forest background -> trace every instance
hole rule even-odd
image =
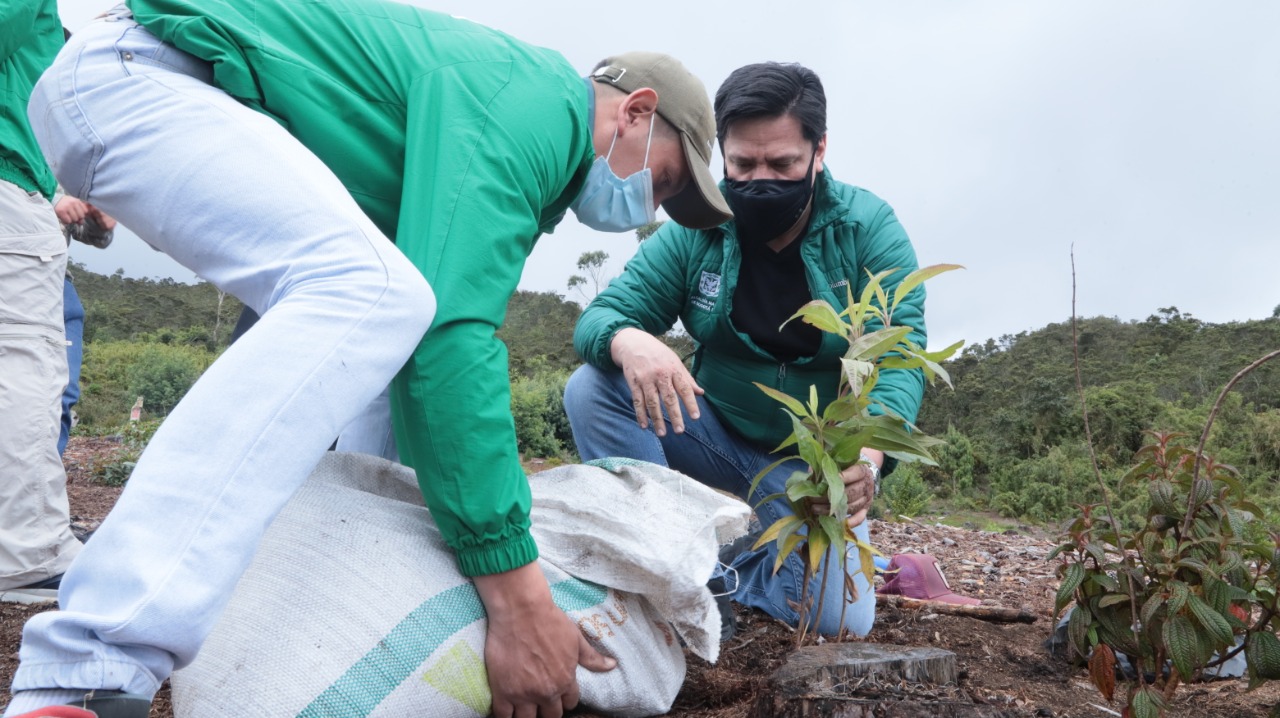
[[[903,466],[886,479],[884,496],[873,515],[949,514],[1006,518],[1033,524],[1051,524],[1080,512],[1075,506],[1101,500],[1090,462],[1076,388],[1071,318],[1035,330],[972,342],[948,365],[955,391],[941,385],[928,388],[918,423],[921,429],[948,442],[938,454],[938,466]],[[1280,306],[1269,319],[1215,324],[1201,321],[1175,307],[1162,307],[1141,321],[1095,316],[1078,321],[1078,345],[1090,422],[1104,480],[1118,493],[1118,512],[1136,522],[1147,500],[1138,483],[1118,481],[1152,429],[1183,431],[1198,437],[1219,389],[1243,366],[1280,345]],[[209,285],[96,274],[73,264],[72,273],[86,309],[84,363],[77,435],[120,436],[130,448],[98,472],[105,480],[122,481],[154,428],[220,352],[225,350],[242,305]],[[511,299],[500,335],[509,348],[512,407],[521,453],[555,462],[577,459],[561,400],[564,383],[580,361],[572,347],[572,332],[581,305],[555,292],[518,291]],[[1280,517],[1280,498],[1275,489],[1280,470],[1280,368],[1270,363],[1247,377],[1233,393],[1216,422],[1208,449],[1220,460],[1237,468],[1253,499],[1268,512],[1268,524]],[[608,282],[598,274],[606,258],[588,253],[578,265],[582,274],[570,280],[569,291],[586,300]],[[683,357],[694,350],[688,336],[675,332],[665,338]],[[141,424],[130,425],[129,413],[138,397],[145,397]]]

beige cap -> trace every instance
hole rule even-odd
[[[658,114],[676,129],[680,136],[692,180],[684,190],[662,204],[674,221],[684,226],[696,229],[712,228],[732,219],[733,215],[709,170],[716,135],[713,110],[704,85],[675,58],[661,53],[647,52],[632,52],[609,57],[591,74],[594,81],[610,84],[628,94],[642,88],[652,88],[658,95]]]

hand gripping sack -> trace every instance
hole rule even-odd
[[[358,718],[365,716],[475,717],[489,714],[490,698],[483,659],[486,622],[474,585],[457,571],[455,561],[423,505],[412,470],[377,458],[353,454],[328,454],[272,524],[222,616],[194,662],[171,678],[177,718],[245,717]],[[553,597],[599,651],[618,658],[618,668],[603,674],[577,669],[583,705],[619,717],[657,715],[668,711],[686,673],[679,637],[698,655],[712,662],[718,657],[719,616],[705,584],[715,564],[717,548],[745,532],[749,508],[678,473],[650,464],[612,459],[601,464],[560,467],[531,476],[533,532]]]

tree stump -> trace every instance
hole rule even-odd
[[[868,683],[873,693],[876,685],[916,684],[924,687],[954,684],[958,676],[955,654],[941,649],[925,647],[906,647],[865,643],[830,643],[797,649],[770,679],[771,691],[758,699],[752,714],[753,718],[957,718],[998,718],[1015,715],[993,707],[929,696],[927,689],[922,696],[885,695],[883,700],[867,696],[868,690],[855,691]]]
[[[874,675],[885,681],[942,685],[956,682],[958,673],[955,653],[938,648],[885,645],[869,643],[828,643],[823,645],[803,647],[792,653],[785,664],[772,675],[771,681],[780,688],[807,693],[833,690],[863,676]]]

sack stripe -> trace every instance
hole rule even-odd
[[[484,609],[473,584],[468,582],[446,590],[425,601],[412,611],[367,653],[298,714],[296,718],[365,718],[394,691],[446,641],[467,626],[485,617]],[[580,611],[602,603],[608,595],[606,588],[570,577],[551,586],[552,599],[564,611]]]

